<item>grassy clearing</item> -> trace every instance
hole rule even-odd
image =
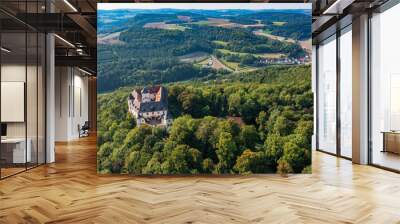
[[[221,60],[223,59],[219,60],[226,66],[235,71],[239,69],[240,69],[239,63],[233,62],[229,62],[225,60]]]
[[[252,32],[254,33],[254,34],[259,36],[263,36],[274,40],[283,41],[291,43],[296,43],[296,41],[294,39],[282,37],[283,36],[277,36],[272,34],[267,30],[257,30]]]
[[[188,54],[180,56],[179,59],[183,62],[196,63],[202,61],[203,61],[209,57],[209,54],[205,52],[197,51],[199,52],[195,52]]]
[[[235,62],[231,62],[224,60],[220,59],[221,63],[222,63],[229,68],[236,72],[248,72],[253,71],[258,69],[259,68],[248,66],[240,66],[240,63]]]
[[[235,54],[241,56],[247,55],[249,53],[235,52],[225,49],[218,49],[218,51],[224,54]]]
[[[271,31],[267,29],[261,29],[257,31],[261,32],[263,34],[271,34]]]
[[[164,22],[155,22],[153,23],[148,23],[143,26],[145,28],[161,29],[170,30],[176,30],[183,31],[187,28],[186,27],[176,24],[167,24]]]
[[[209,60],[209,57],[205,58],[204,60],[196,62],[198,63],[196,64],[203,65],[207,65]]]
[[[209,25],[213,23],[211,21],[203,20],[202,21],[192,22],[191,23],[191,24],[200,25]]]
[[[264,58],[275,59],[283,57],[287,56],[286,55],[281,53],[262,53],[258,54],[252,54],[253,56],[258,57]],[[243,56],[251,53],[234,52],[226,49],[219,49],[217,50],[224,54],[234,54],[239,56]]]
[[[273,25],[278,26],[282,26],[286,24],[288,22],[284,22],[277,21],[273,22]]]
[[[214,41],[212,42],[216,44],[224,47],[228,45],[228,42],[222,41]]]
[[[167,24],[166,23],[167,27],[163,29],[171,30],[174,30],[185,31],[186,27],[180,26],[182,25],[172,24]]]

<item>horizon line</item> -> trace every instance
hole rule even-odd
[[[178,3],[164,3],[160,4],[154,3],[98,3],[98,10],[108,11],[117,10],[127,10],[131,9],[142,10],[158,10],[163,9],[186,10],[250,10],[254,11],[259,10],[311,10],[311,3],[208,3],[184,3],[186,4]]]

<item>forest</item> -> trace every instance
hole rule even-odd
[[[132,88],[124,87],[111,93],[107,93],[99,95],[99,103],[98,152],[98,172],[103,173],[157,174],[188,174],[209,173],[218,174],[283,173],[309,173],[311,169],[311,137],[313,130],[313,99],[311,89],[310,66],[288,66],[284,67],[272,67],[250,74],[241,80],[238,75],[227,75],[223,78],[210,82],[192,81],[173,83],[166,85],[169,95],[169,107],[176,118],[169,129],[147,126],[136,127],[135,120],[127,111],[126,102],[127,97]]]
[[[195,52],[201,52],[216,56],[229,62],[239,62],[243,66],[249,66],[260,67],[258,54],[272,54],[277,53],[296,58],[303,57],[307,54],[298,44],[270,39],[262,36],[253,35],[254,28],[225,28],[198,24],[199,20],[207,18],[206,16],[182,11],[179,16],[190,16],[191,22],[186,24],[182,27],[174,29],[152,29],[142,28],[146,24],[162,21],[166,23],[173,23],[178,26],[176,14],[139,14],[124,23],[129,23],[119,35],[119,40],[124,44],[98,44],[98,66],[99,79],[98,88],[100,93],[114,90],[121,86],[137,84],[156,84],[167,83],[212,75],[222,71],[215,71],[193,64],[182,62],[179,57]],[[262,13],[248,15],[254,23],[256,18],[265,20],[271,33],[280,32],[281,35],[288,36],[285,32],[293,33],[295,29],[302,34],[292,34],[300,38],[307,38],[309,34],[309,27],[304,24],[309,22],[306,14],[295,14],[297,19],[293,19],[293,14],[288,13],[283,16],[273,14],[269,17]],[[281,19],[285,25],[281,26],[270,25],[276,19]],[[231,20],[247,24],[244,15]],[[236,54],[227,53],[223,54],[217,49],[222,49]],[[217,42],[224,43],[223,45],[215,43]],[[294,27],[289,29],[289,24]],[[123,22],[119,21],[118,26]]]
[[[99,12],[100,40],[98,47],[98,130],[97,169],[100,174],[119,173],[138,175],[157,174],[241,174],[264,173],[311,173],[311,138],[313,131],[313,94],[311,90],[311,71],[309,60],[310,52],[299,43],[310,38],[310,12],[287,10],[280,11],[238,10],[187,10],[161,9],[163,10],[113,11]],[[136,119],[128,110],[128,96],[133,90],[160,84],[167,89],[168,97],[168,110],[173,120],[171,125],[161,126],[137,125]],[[298,62],[290,64],[281,64],[284,60]]]

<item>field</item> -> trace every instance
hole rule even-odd
[[[224,47],[228,45],[228,42],[222,41],[214,41],[212,42],[216,44]]]
[[[191,22],[189,21],[191,21],[191,17],[187,16],[184,16],[178,15],[177,18],[183,21]]]
[[[183,55],[179,57],[179,60],[183,62],[194,63],[200,62],[206,60],[209,56],[209,54],[205,52],[203,52],[197,51],[199,52],[194,52],[189,54]]]
[[[282,26],[286,24],[288,22],[281,22],[277,21],[272,23],[274,24],[272,25],[278,26]]]
[[[268,59],[275,59],[285,57],[285,54],[279,53],[263,53],[261,54],[251,54],[254,56],[263,58]],[[217,50],[224,54],[235,54],[240,56],[244,56],[250,53],[234,52],[229,50],[223,49],[219,49]]]
[[[199,22],[194,22],[191,24],[204,25],[213,26],[217,27],[230,28],[247,28],[256,27],[261,28],[266,26],[259,21],[257,24],[254,24],[248,25],[231,22],[227,19],[211,18],[206,19],[208,20],[197,21]]]
[[[217,50],[224,54],[235,54],[241,56],[243,56],[248,54],[250,53],[235,52],[225,49],[219,49]]]
[[[164,22],[153,22],[151,23],[147,23],[142,27],[147,28],[158,29],[173,30],[177,30],[184,31],[186,28],[182,26],[175,24],[168,24]]]
[[[248,72],[257,70],[257,68],[249,66],[240,66],[240,63],[225,61],[227,60],[221,60],[221,62],[232,70],[236,72]]]
[[[231,69],[231,68],[227,66],[223,63],[217,58],[215,56],[211,56],[212,64],[212,68],[219,70],[220,69],[224,69],[228,71],[232,71],[234,69]]]
[[[262,29],[254,31],[253,32],[254,34],[260,36],[264,36],[271,39],[275,40],[282,41],[290,43],[295,43],[296,41],[290,38],[287,38],[279,36],[274,35],[265,30],[260,30]]]
[[[124,42],[119,40],[119,37],[121,32],[116,32],[114,33],[102,35],[99,35],[98,38],[98,43],[101,44],[124,44]]]

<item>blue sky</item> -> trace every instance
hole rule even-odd
[[[311,9],[311,3],[98,3],[98,9],[101,10],[129,9],[161,9],[165,8],[182,9],[202,9],[206,10],[241,9],[257,10],[268,9]]]

